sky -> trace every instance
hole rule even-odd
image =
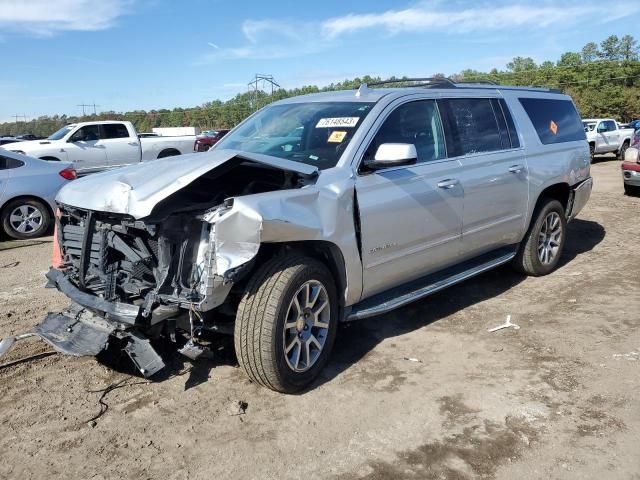
[[[97,104],[97,111],[122,111],[195,106],[217,99],[226,100],[245,90],[256,73],[271,74],[281,86],[323,85],[364,75],[424,77],[436,73],[453,74],[467,68],[482,70],[501,69],[515,56],[530,56],[538,62],[557,59],[566,51],[579,51],[587,41],[600,42],[610,35],[635,34],[640,23],[640,1],[565,0],[419,1],[350,0],[295,1],[163,0],[0,0],[0,121],[14,121],[13,115],[26,115],[27,119],[49,114],[80,114],[79,104]]]

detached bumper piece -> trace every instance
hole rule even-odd
[[[35,327],[33,331],[57,351],[63,354],[75,356],[95,356],[107,348],[112,337],[117,337],[124,345],[123,349],[128,355],[142,375],[147,378],[153,375],[165,367],[163,360],[153,348],[149,340],[140,333],[135,331],[121,331],[109,322],[85,309],[73,306],[64,312],[48,315],[43,322]]]

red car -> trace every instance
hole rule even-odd
[[[623,161],[621,165],[625,193],[628,195],[634,195],[640,193],[640,158],[636,158],[635,161]],[[637,129],[634,134],[630,147],[634,147],[640,149],[640,129]]]
[[[196,138],[194,145],[194,152],[206,152],[229,132],[229,129],[219,129],[217,130],[212,130],[206,131]]]

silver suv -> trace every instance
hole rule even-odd
[[[565,243],[568,221],[575,217],[589,199],[591,187],[589,146],[572,98],[550,90],[420,79],[408,87],[362,85],[358,90],[322,93],[288,99],[269,105],[245,120],[207,153],[163,159],[87,177],[64,188],[58,196],[57,233],[62,259],[47,275],[50,282],[74,301],[66,311],[48,316],[34,331],[61,352],[93,356],[111,344],[122,345],[142,374],[149,377],[165,366],[151,344],[164,337],[191,359],[208,352],[205,331],[234,332],[237,360],[252,381],[280,392],[295,392],[308,386],[327,363],[339,323],[379,315],[507,262],[528,275],[548,275],[557,265]]]

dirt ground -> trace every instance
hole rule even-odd
[[[260,479],[334,478],[339,479],[640,479],[640,199],[623,196],[618,160],[606,160],[592,165],[595,187],[589,205],[570,226],[568,244],[559,269],[545,278],[524,278],[505,266],[393,313],[340,328],[333,358],[320,381],[303,395],[283,396],[251,384],[237,367],[229,338],[218,339],[217,360],[192,364],[176,356],[169,358],[169,373],[154,383],[130,376],[122,364],[107,360],[117,371],[92,358],[73,358],[54,354],[41,342],[28,339],[11,351],[0,368],[0,478],[15,479],[67,478]],[[44,288],[43,276],[50,262],[51,238],[35,242],[0,244],[0,336],[23,332],[68,303],[61,293]],[[503,323],[508,313],[521,328],[488,333],[487,329]],[[89,421],[101,412],[100,398],[109,409],[93,422]],[[103,394],[109,385],[118,387]]]

